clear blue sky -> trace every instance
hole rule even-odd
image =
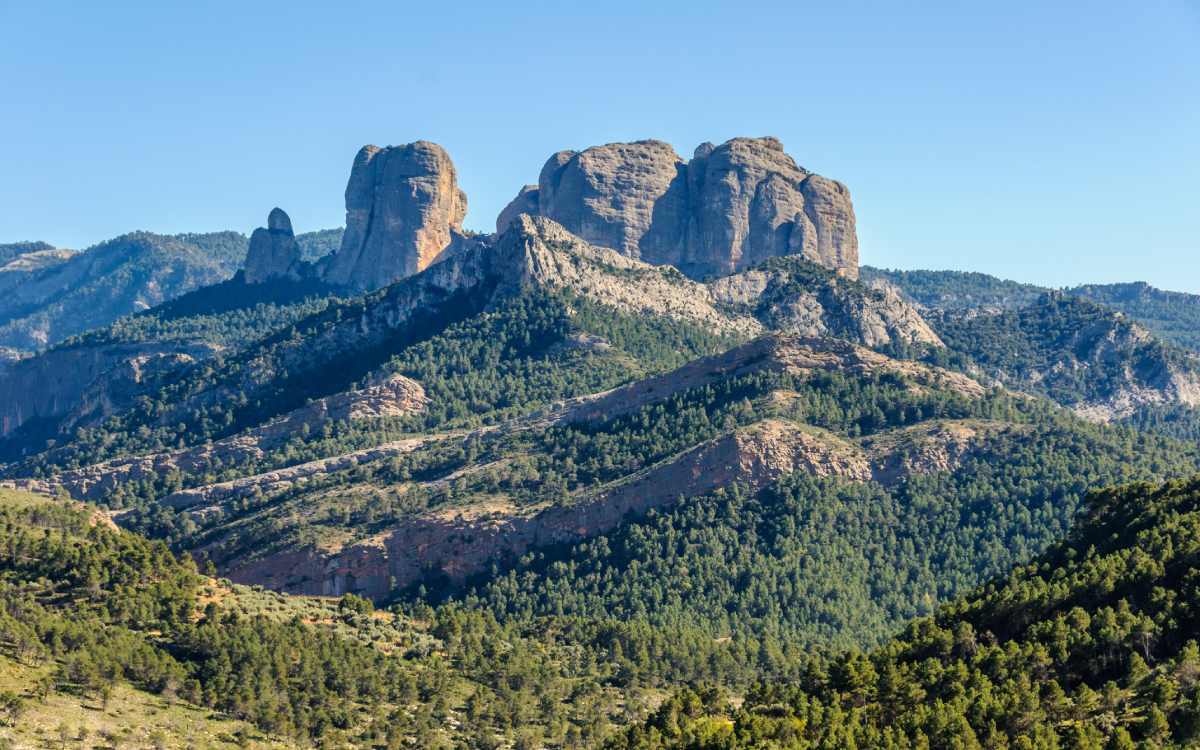
[[[288,210],[298,231],[342,225],[342,194],[353,155],[361,145],[433,140],[450,150],[469,198],[468,227],[490,230],[497,212],[555,150],[650,137],[668,140],[686,157],[699,142],[741,135],[777,135],[801,165],[849,184],[858,214],[863,263],[901,268],[960,268],[1049,284],[1142,279],[1170,289],[1200,290],[1200,1],[928,3],[624,3],[397,3],[61,3],[0,0],[0,241],[39,239],[78,248],[138,227],[155,231],[252,230],[275,204]]]

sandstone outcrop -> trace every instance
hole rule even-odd
[[[269,214],[267,228],[260,227],[252,233],[244,267],[244,281],[249,284],[257,284],[276,278],[299,278],[302,260],[300,248],[295,238],[290,218],[282,209],[276,207]]]
[[[689,163],[682,160],[668,144],[652,140],[596,146],[580,152],[566,151],[553,155],[543,167],[536,190],[527,186],[498,216],[497,231],[504,231],[518,213],[536,213],[554,220],[587,241],[654,264],[671,264],[697,279],[730,274],[777,256],[798,255],[852,279],[858,275],[858,248],[853,207],[846,186],[799,168],[776,138],[736,138],[718,146],[702,143]]]
[[[669,144],[649,140],[593,147],[580,152],[559,152],[546,163],[539,178],[538,213],[558,222],[571,232],[592,243],[615,249],[628,257],[655,263],[672,263],[678,265],[682,223],[686,209],[686,175],[682,170],[684,164]]]
[[[423,140],[409,144],[382,148],[371,145],[363,147],[356,156],[345,192],[346,226],[340,249],[329,260],[323,278],[329,283],[360,290],[378,289],[426,269],[462,235],[462,223],[467,207],[466,195],[458,188],[455,168],[448,154],[438,145]]]

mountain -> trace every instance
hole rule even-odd
[[[172,373],[175,366],[197,363],[325,307],[330,299],[330,291],[318,282],[275,280],[268,284],[248,285],[239,277],[196,290],[148,311],[119,319],[109,325],[63,341],[47,351],[11,362],[0,376],[0,436],[8,436],[19,430],[38,441],[50,437],[70,419],[98,418],[128,406],[148,377]]]
[[[1196,446],[1084,422],[1043,401],[984,386],[963,374],[875,352],[863,344],[938,343],[903,302],[799,259],[783,259],[705,284],[581,241],[547,219],[524,216],[491,244],[460,253],[379,292],[330,306],[222,359],[219,368],[202,363],[177,370],[105,421],[79,423],[54,447],[8,468],[8,475],[122,509],[121,523],[173,541],[238,581],[304,594],[357,593],[382,600],[424,587],[426,595],[484,602],[498,616],[617,613],[721,636],[752,633],[827,645],[874,642],[907,619],[1046,547],[1067,529],[1083,491],[1090,485],[1197,471]],[[598,582],[645,556],[595,556],[594,540],[612,534],[654,535],[662,530],[644,517],[669,518],[669,533],[693,534],[694,503],[720,509],[734,486],[755,505],[740,521],[764,547],[707,542],[714,590],[749,566],[761,580],[791,581],[741,592],[724,601],[685,597],[674,607],[653,606],[658,575],[624,577],[632,588],[616,603]],[[847,514],[837,533],[809,540],[768,532],[775,507],[798,513],[812,502],[818,514]],[[794,556],[799,549],[830,550],[810,560],[824,584],[821,607]],[[797,592],[786,616],[769,608],[778,584]],[[885,534],[855,555],[842,551],[885,528]],[[720,548],[754,556],[751,562],[720,559]],[[892,327],[860,325],[872,310]],[[820,316],[780,314],[815,306]],[[573,592],[565,599],[545,599],[549,591]],[[563,578],[553,560],[577,572]]]
[[[974,309],[994,312],[1028,306],[1052,290],[1035,285],[1000,279],[980,273],[951,271],[899,271],[865,267],[861,270],[865,281],[881,280],[893,285],[923,309],[962,312]],[[1106,284],[1087,284],[1059,291],[1070,296],[1082,298],[1124,314],[1162,339],[1181,347],[1200,353],[1200,295],[1160,290],[1143,282]]]
[[[245,268],[230,279],[189,291],[175,289],[174,299],[67,339],[36,355],[15,358],[0,379],[0,438],[22,428],[38,436],[51,436],[55,418],[74,410],[75,415],[103,416],[126,406],[145,378],[170,370],[177,365],[202,361],[229,348],[241,345],[325,306],[336,290],[317,279],[316,262],[304,259],[328,250],[334,240],[340,241],[340,230],[294,236],[288,214],[277,208],[268,216],[270,228],[257,229],[246,251]],[[236,244],[245,239],[231,233],[225,238]],[[113,311],[93,312],[100,318],[111,318]]]
[[[1165,343],[1123,315],[1086,300],[1061,293],[1048,293],[1025,307],[988,314],[946,315],[929,316],[932,325],[951,349],[966,354],[983,371],[1011,387],[1045,395],[1091,419],[1103,421],[1130,417],[1143,408],[1170,405],[1194,408],[1200,404],[1200,356]]]
[[[863,276],[877,286],[896,289],[918,308],[958,361],[953,365],[1017,389],[1046,396],[1094,421],[1121,421],[1191,439],[1200,436],[1200,354],[1186,347],[1193,317],[1200,323],[1200,297],[1158,291],[1144,285],[1080,287],[1063,291],[1052,291],[978,274],[955,272],[902,271],[886,272],[866,268]],[[1150,327],[1170,334],[1178,344],[1157,336]],[[947,365],[944,356],[933,359]]]
[[[349,387],[385,363],[389,356],[451,324],[486,311],[525,288],[538,287],[579,297],[614,308],[624,315],[639,315],[705,329],[731,342],[776,328],[811,335],[835,335],[875,346],[889,342],[936,345],[937,338],[903,301],[795,259],[785,259],[745,273],[704,284],[691,281],[670,267],[657,267],[626,258],[609,249],[588,245],[548,220],[525,217],[505,233],[490,240],[478,239],[468,248],[380,292],[331,305],[326,311],[298,322],[293,331],[280,332],[220,359],[219,374],[206,364],[179,379],[172,369],[170,385],[155,396],[152,390],[164,381],[156,376],[137,383],[151,402],[121,418],[118,431],[131,432],[135,423],[153,430],[154,438],[139,437],[142,450],[228,434],[299,406],[305,398],[319,398]],[[121,410],[86,400],[72,403],[67,392],[38,386],[38,368],[51,368],[54,357],[94,354],[94,346],[75,350],[67,346],[14,368],[0,385],[14,383],[7,397],[0,389],[0,415],[9,417],[10,446],[22,440],[16,429],[27,422],[41,436],[92,425]],[[211,408],[231,411],[226,425],[199,427]],[[89,452],[90,460],[113,455],[119,444],[109,441],[104,455]],[[89,371],[75,366],[72,370],[90,378]]]
[[[791,684],[763,683],[734,711],[717,694],[686,694],[667,702],[647,724],[608,744],[608,748],[893,747],[1002,747],[1023,743],[1036,747],[1192,747],[1200,736],[1200,707],[1195,694],[1200,667],[1200,603],[1193,583],[1200,560],[1200,483],[1196,479],[1156,485],[1135,484],[1092,494],[1083,521],[1061,542],[1036,559],[938,611],[934,617],[916,621],[895,639],[869,654],[853,652],[812,663],[803,679]]]
[[[107,325],[120,317],[146,310],[191,291],[230,279],[241,266],[248,250],[246,237],[234,232],[170,235],[134,232],[78,252],[55,248],[43,242],[0,244],[0,349],[12,349],[11,359],[48,348],[75,335]],[[297,236],[302,255],[312,261],[329,253],[333,241],[340,241],[339,229]]]
[[[234,233],[168,236],[143,233],[125,235],[50,263],[32,263],[30,255],[21,255],[0,269],[0,345],[30,352],[130,313],[148,308],[190,290],[228,278],[236,270],[244,254],[244,239]],[[44,257],[47,250],[32,255]]]
[[[360,152],[347,189],[348,229],[337,252],[312,265],[303,260],[286,214],[277,208],[255,234],[246,260],[257,272],[191,295],[20,364],[0,383],[8,477],[120,508],[123,522],[213,561],[235,579],[301,593],[358,593],[381,599],[421,586],[442,596],[478,595],[509,616],[475,577],[553,547],[564,554],[653,511],[672,512],[680,500],[738,487],[756,497],[787,476],[807,476],[872,488],[874,507],[911,503],[904,494],[930,480],[926,505],[949,510],[993,479],[994,466],[1035,477],[1003,497],[1038,520],[1013,525],[982,510],[980,523],[946,524],[937,538],[955,545],[935,556],[915,517],[904,543],[922,551],[903,564],[934,565],[947,582],[921,591],[881,589],[869,604],[858,600],[843,627],[825,627],[811,611],[796,620],[752,618],[738,627],[828,643],[869,642],[933,603],[1041,549],[1066,528],[1084,484],[1194,471],[1194,449],[1172,441],[1094,428],[1011,390],[1043,394],[1075,407],[1110,397],[1117,388],[1097,378],[1002,378],[1008,371],[1058,370],[1066,352],[1098,371],[1106,367],[1155,380],[1152,391],[1190,393],[1186,360],[1130,329],[1103,329],[1107,312],[1045,306],[1015,318],[934,319],[942,335],[891,286],[869,286],[797,254],[770,257],[735,273],[697,282],[670,265],[635,259],[630,243],[613,248],[587,241],[547,217],[520,212],[495,236],[459,234],[453,167],[438,146],[420,143]],[[392,270],[401,280],[359,296],[328,284],[330,269],[353,269],[388,247],[411,257]],[[736,140],[701,157],[772,182],[763,154],[790,164],[778,143]],[[651,143],[562,156],[564,169],[622,174]],[[954,565],[984,527],[1008,540],[1008,550]],[[685,607],[678,615],[715,631],[721,618]],[[376,221],[409,239],[374,240]],[[858,596],[860,581],[845,570],[846,597]],[[109,359],[89,367],[62,365],[102,355]],[[273,307],[261,296],[276,288],[287,291]],[[1000,332],[963,327],[987,320]],[[881,564],[873,558],[856,563],[862,571]],[[565,171],[551,191],[573,183]],[[1010,363],[1012,340],[1023,359]],[[1040,466],[1028,446],[1042,446]],[[925,362],[895,358],[912,351]],[[248,304],[220,305],[230,295]]]
[[[46,242],[38,241],[25,241],[27,242],[0,243],[0,262],[6,263],[21,256],[34,256],[59,250],[60,253],[71,254],[70,250],[60,250]]]
[[[646,141],[557,153],[485,236],[461,230],[465,201],[448,153],[428,141],[359,151],[346,188],[347,228],[300,237],[278,207],[241,247],[241,271],[66,339],[0,369],[0,499],[0,670],[0,711],[22,707],[41,724],[59,710],[112,723],[103,695],[141,706],[158,703],[174,737],[213,744],[225,730],[266,743],[339,747],[568,747],[684,745],[961,746],[1018,744],[1124,742],[1119,725],[1148,742],[1163,735],[1140,724],[1147,688],[1108,670],[1116,652],[1080,651],[1078,668],[1057,641],[1023,662],[1026,642],[1060,627],[1037,624],[1048,611],[991,581],[1013,569],[1033,571],[1052,586],[1119,540],[1084,498],[1097,487],[1200,473],[1200,444],[1193,440],[1196,354],[1158,338],[1127,315],[1079,295],[1029,288],[984,277],[913,273],[905,283],[858,270],[853,210],[845,187],[800,168],[774,139],[737,139],[681,160],[668,145]],[[1136,642],[1151,673],[1178,651],[1182,571],[1160,593],[1138,590],[1166,644]],[[1061,693],[1110,679],[1136,698],[1119,710],[1066,709],[1036,681],[1066,666]],[[1168,724],[1184,716],[1190,688],[1183,680],[1152,700]],[[1148,538],[1131,540],[1156,551],[1111,575],[1153,574],[1174,552]],[[1103,586],[1073,606],[1121,609]],[[208,737],[188,736],[172,717],[194,717]],[[50,252],[35,245],[11,250],[15,260]]]
[[[1194,351],[1200,351],[1200,295],[1166,291],[1155,288],[1143,282],[1117,284],[1087,284],[1072,289],[1071,293],[1123,312],[1166,340]]]

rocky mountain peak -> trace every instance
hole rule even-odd
[[[456,170],[447,152],[439,145],[424,140],[413,143],[383,148],[371,145],[364,146],[355,158],[345,193],[346,211],[346,228],[339,251],[330,258],[324,276],[327,282],[360,290],[377,289],[423,270],[436,261],[462,234],[462,224],[467,208],[466,196],[457,184]]]
[[[276,207],[269,214],[266,228],[260,227],[252,233],[244,267],[244,281],[249,284],[259,284],[275,278],[298,278],[302,264],[301,251],[295,239],[290,218],[281,208]]]
[[[775,137],[733,139],[717,147],[707,142],[697,147],[690,162],[683,161],[669,144],[653,140],[611,144],[553,154],[543,167],[536,187],[527,185],[497,218],[497,231],[503,231],[518,214],[527,213],[549,217],[585,240],[651,263],[674,265],[695,278],[728,275],[776,256],[799,255],[850,278],[858,278],[858,250],[853,209],[847,187],[799,167]]]

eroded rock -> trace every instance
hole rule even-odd
[[[564,151],[553,155],[542,169],[537,188],[527,187],[501,212],[496,229],[502,232],[519,213],[535,213],[553,219],[586,241],[617,250],[626,256],[653,263],[674,265],[692,277],[701,278],[730,274],[778,256],[798,255],[852,279],[858,276],[858,249],[853,208],[846,186],[798,167],[776,138],[736,138],[718,146],[702,143],[689,163],[681,159],[668,144],[652,140],[596,146],[580,152]]]
[[[330,258],[324,274],[326,282],[361,290],[378,289],[419,272],[433,264],[462,233],[462,223],[467,207],[466,195],[458,187],[454,165],[445,150],[433,142],[419,141],[410,144],[382,148],[371,145],[363,147],[356,156],[345,193],[346,209],[346,227],[340,250]]]
[[[269,213],[267,228],[260,227],[252,233],[244,267],[244,281],[249,284],[259,284],[275,278],[298,278],[302,261],[300,248],[295,239],[290,218],[282,209],[276,207]]]

